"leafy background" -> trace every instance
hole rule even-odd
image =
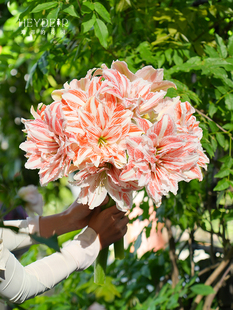
[[[180,96],[183,101],[189,100],[196,109],[196,116],[203,130],[202,144],[211,160],[202,182],[195,181],[180,184],[178,196],[169,195],[157,211],[158,221],[163,223],[168,236],[168,242],[165,248],[156,252],[150,251],[138,258],[136,251],[140,244],[140,236],[136,242],[134,254],[126,249],[126,259],[109,263],[106,285],[99,287],[93,283],[92,267],[81,273],[75,273],[62,283],[48,296],[40,296],[21,305],[8,305],[14,309],[62,310],[69,309],[87,309],[96,301],[108,310],[127,309],[163,310],[178,309],[233,309],[231,262],[232,258],[233,182],[232,134],[233,128],[233,83],[232,79],[233,65],[233,1],[182,0],[127,0],[85,1],[81,0],[51,1],[4,1],[0,0],[0,174],[0,199],[3,203],[2,216],[18,205],[14,198],[19,187],[30,184],[38,185],[38,171],[28,171],[24,169],[25,158],[18,146],[25,139],[20,118],[30,118],[30,105],[37,106],[38,102],[51,103],[51,91],[62,87],[64,82],[83,77],[90,68],[98,67],[103,63],[110,67],[112,61],[117,59],[126,61],[133,73],[147,64],[164,70],[165,79],[175,82],[178,90],[170,89],[167,96]],[[57,212],[68,206],[73,197],[66,180],[62,179],[40,189],[46,203],[44,214]],[[52,250],[44,246],[33,246],[22,256],[22,264],[28,264],[39,256],[51,254]],[[148,203],[143,202],[141,220],[149,218]],[[206,253],[205,259],[195,260],[198,250]],[[182,258],[184,251],[187,256]]]

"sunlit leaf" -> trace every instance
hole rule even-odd
[[[39,4],[30,12],[32,13],[36,13],[40,12],[44,10],[48,10],[58,5],[58,2],[56,1],[51,1],[53,2],[48,2],[40,4]]]
[[[225,139],[224,134],[220,133],[217,133],[216,136],[216,138],[221,147],[224,148],[225,146]]]
[[[219,46],[220,52],[222,57],[225,58],[227,57],[227,49],[225,44],[224,43],[223,39],[217,34],[216,35],[216,40]]]
[[[214,188],[213,190],[216,191],[222,191],[227,189],[230,185],[229,181],[227,179],[224,179],[220,180]]]
[[[229,110],[233,110],[233,95],[232,93],[228,93],[227,95],[226,93],[225,99],[225,103],[227,107]]]
[[[51,21],[54,21],[54,25],[56,22],[56,20],[58,16],[59,10],[60,12],[60,7],[58,7],[56,8],[52,10],[51,10],[47,16],[47,18],[50,22],[51,24]]]
[[[97,18],[94,24],[94,29],[96,37],[98,38],[101,44],[104,48],[107,48],[108,29],[107,28],[103,21]]]
[[[70,15],[71,16],[79,18],[80,17],[76,11],[74,5],[71,5],[66,8],[62,10],[64,12]]]
[[[108,11],[106,9],[101,3],[97,2],[94,3],[94,8],[95,10],[106,22],[111,23],[111,20],[110,15]]]
[[[93,17],[87,21],[82,23],[82,25],[83,33],[89,32],[88,31],[94,26],[96,19],[96,18],[94,14]]]

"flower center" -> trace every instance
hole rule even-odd
[[[100,136],[98,140],[98,144],[100,147],[105,145],[103,144],[106,144],[106,139],[102,136],[101,137]]]

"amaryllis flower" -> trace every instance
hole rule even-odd
[[[59,102],[55,102],[46,107],[39,105],[37,113],[32,109],[31,111],[35,118],[34,120],[23,120],[25,127],[25,131],[27,134],[27,141],[20,144],[20,148],[26,152],[27,161],[25,167],[29,169],[39,169],[40,181],[41,185],[45,185],[49,182],[68,175],[68,173],[71,167],[71,161],[74,155],[74,153],[71,146],[75,141],[71,135],[65,131],[67,122],[64,116]]]
[[[166,90],[170,87],[175,87],[174,83],[167,81],[163,81],[163,69],[159,69],[157,70],[150,66],[147,66],[133,74],[128,68],[126,63],[121,61],[113,62],[111,68],[109,69],[105,66],[103,66],[103,76],[105,80],[103,82],[100,89],[100,94],[104,94],[107,93],[117,97],[119,102],[123,104],[127,109],[134,110],[137,117],[146,113],[152,109],[163,99],[166,94]]]
[[[74,180],[73,184],[78,186],[82,189],[79,195],[79,201],[83,204],[88,204],[90,209],[94,208],[101,204],[104,200],[108,193],[116,203],[118,208],[123,211],[126,211],[132,207],[132,196],[133,190],[141,189],[136,182],[132,181],[126,183],[120,180],[119,178],[121,170],[108,163],[98,168],[94,166],[88,166],[77,173],[74,177],[75,181]]]
[[[205,154],[200,142],[202,137],[202,130],[199,126],[199,122],[197,121],[195,115],[194,117],[195,110],[189,102],[181,102],[179,97],[173,98],[168,97],[161,101],[159,105],[154,109],[155,115],[154,113],[155,118],[154,121],[160,120],[164,114],[169,114],[174,120],[176,124],[178,133],[189,134],[196,136],[198,140],[198,148],[197,152],[199,153],[199,159],[196,166],[192,168],[189,172],[186,172],[187,176],[189,175],[190,180],[194,178],[199,178],[197,179],[202,180],[202,176],[200,167],[207,169],[207,163],[209,163],[209,159]]]
[[[126,109],[121,105],[114,106],[111,102],[104,104],[95,101],[86,105],[85,109],[78,109],[78,120],[77,127],[84,131],[84,136],[76,137],[79,144],[79,149],[74,158],[74,163],[78,168],[84,162],[91,162],[97,167],[103,163],[109,162],[119,169],[124,167],[127,161],[126,153],[125,138],[129,136],[137,135],[141,135],[142,131],[140,128],[131,122],[132,112]]]
[[[120,179],[125,182],[130,181],[137,181],[139,186],[145,186],[147,193],[159,207],[162,196],[167,194],[170,191],[176,194],[178,189],[178,182],[182,180],[188,180],[184,172],[189,170],[194,166],[195,166],[199,158],[199,154],[196,152],[197,148],[197,139],[195,136],[178,134],[177,132],[175,123],[169,115],[164,115],[161,120],[156,123],[146,131],[146,135],[142,135],[141,137],[132,137],[127,139],[127,151],[129,156],[129,160],[127,165],[120,175]]]
[[[175,84],[171,81],[163,80],[163,69],[156,69],[151,66],[146,66],[139,70],[134,74],[129,70],[127,65],[125,62],[121,61],[113,61],[111,68],[116,70],[122,74],[124,74],[131,82],[137,79],[142,79],[149,82],[150,83],[152,83],[151,88],[151,92],[157,92],[155,91],[165,90],[165,91],[169,88],[173,87],[176,88]]]
[[[32,109],[34,120],[24,120],[27,141],[21,144],[21,148],[27,152],[28,161],[25,166],[30,169],[39,169],[40,179],[42,186],[73,171],[79,171],[75,176],[75,184],[81,187],[80,199],[83,203],[88,202],[93,208],[103,201],[108,192],[122,210],[130,207],[132,202],[132,190],[137,190],[145,187],[148,193],[159,206],[161,197],[171,191],[176,194],[178,187],[178,182],[182,180],[189,181],[195,178],[202,179],[201,167],[206,168],[208,160],[201,146],[202,131],[194,115],[195,109],[187,102],[181,102],[179,98],[165,98],[167,89],[175,86],[172,82],[163,80],[163,70],[147,66],[139,70],[135,74],[130,71],[126,63],[122,61],[114,61],[109,69],[105,64],[99,69],[89,70],[85,78],[72,80],[69,84],[65,83],[63,89],[56,90],[52,93],[53,103],[48,106],[40,105],[36,112]]]

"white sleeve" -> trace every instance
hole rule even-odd
[[[14,220],[4,221],[4,225],[17,227],[19,228],[19,232],[17,233],[11,229],[3,228],[0,229],[0,237],[2,238],[4,246],[9,250],[11,251],[13,250],[17,250],[31,245],[35,243],[35,241],[28,235],[36,233],[39,234],[39,215],[38,217],[32,218],[29,217],[25,220]]]
[[[58,283],[69,276],[75,270],[79,271],[88,268],[94,261],[99,253],[100,247],[99,239],[94,230],[88,227],[87,229],[75,237],[75,239],[61,249],[61,253],[55,253],[47,257],[45,257],[25,267],[22,266],[12,253],[5,247],[3,243],[0,244],[0,296],[6,298],[12,302],[17,303],[21,303],[28,299],[40,294],[53,287]]]

